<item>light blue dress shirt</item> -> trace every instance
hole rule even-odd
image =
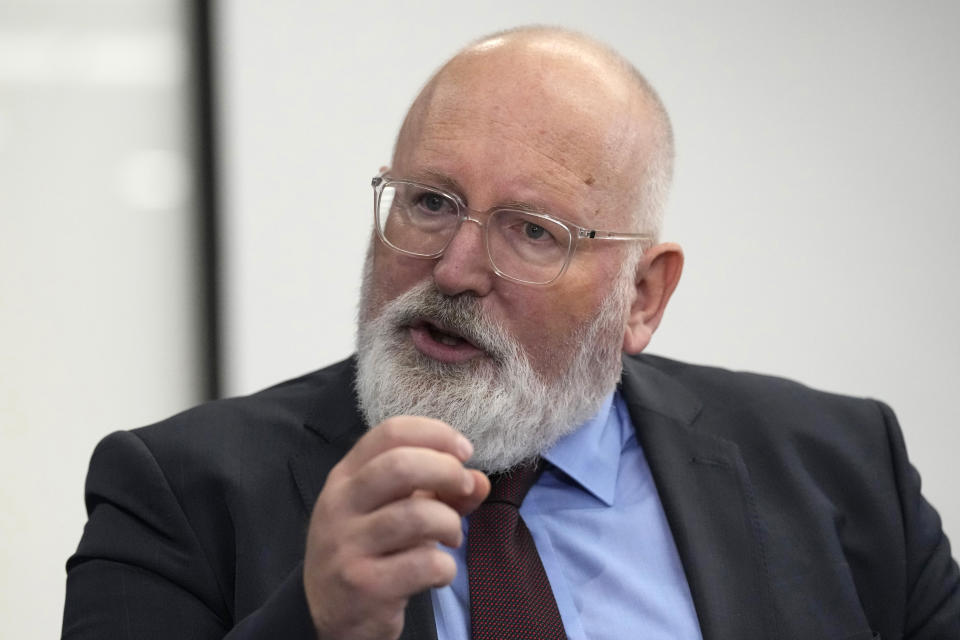
[[[694,606],[678,553],[645,457],[637,439],[624,402],[618,392],[610,396],[592,419],[553,446],[543,457],[550,463],[525,499],[519,510],[533,537],[552,588],[569,639],[643,638],[647,640],[702,640]],[[431,592],[439,640],[468,640],[470,636],[469,594],[465,544],[450,550],[459,568],[452,585]],[[466,517],[462,523],[465,539],[469,529]]]

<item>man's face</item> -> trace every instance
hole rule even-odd
[[[464,59],[447,70],[415,117],[408,121],[397,148],[390,174],[455,191],[472,210],[483,211],[496,206],[524,206],[544,211],[586,227],[632,232],[630,209],[635,192],[631,183],[637,175],[635,145],[631,144],[629,92],[582,61],[547,55],[541,65],[536,51]],[[500,325],[518,342],[536,374],[546,383],[563,376],[577,348],[575,336],[581,336],[614,286],[626,255],[626,246],[609,242],[581,242],[565,274],[551,286],[531,287],[496,277],[487,259],[481,227],[467,222],[461,227],[441,258],[429,260],[402,255],[379,242],[374,243],[370,276],[362,316],[374,318],[387,303],[424,282],[432,282],[443,295],[476,297],[484,316]],[[422,354],[443,364],[490,358],[483,350],[445,335],[431,324],[406,327],[408,341]]]

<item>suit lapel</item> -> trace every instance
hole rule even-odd
[[[701,404],[687,389],[665,374],[641,361],[625,358],[623,385],[624,397],[651,470],[683,564],[705,640],[766,638],[776,637],[769,598],[769,586],[756,506],[746,467],[735,444],[699,430],[693,425],[700,416]]]
[[[331,469],[365,432],[365,424],[358,410],[356,399],[353,391],[356,367],[355,359],[351,358],[324,372],[328,378],[319,381],[316,394],[304,420],[304,428],[314,436],[305,439],[302,451],[289,460],[289,466],[308,517]]]
[[[352,357],[333,377],[320,387],[313,410],[309,412],[304,426],[318,437],[308,439],[303,452],[291,458],[288,464],[302,501],[307,520],[330,471],[366,430],[363,419],[358,411],[353,389],[355,363]],[[436,640],[436,629],[430,592],[426,591],[412,596],[406,608],[405,625],[399,640]]]

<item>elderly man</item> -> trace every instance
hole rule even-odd
[[[679,246],[656,241],[672,165],[672,131],[661,101],[632,66],[606,47],[577,34],[537,27],[496,34],[469,46],[440,69],[417,97],[400,131],[391,166],[373,178],[375,230],[365,269],[356,358],[249,397],[207,404],[152,427],[108,436],[94,453],[87,485],[88,526],[69,570],[64,636],[72,638],[758,638],[960,638],[960,579],[937,515],[921,496],[894,417],[885,405],[815,392],[788,381],[691,366],[639,354],[646,347],[679,280],[683,259]]]

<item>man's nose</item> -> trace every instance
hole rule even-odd
[[[452,296],[468,292],[478,296],[485,296],[490,292],[495,276],[488,258],[484,238],[485,229],[475,220],[468,218],[461,225],[433,269],[433,278],[439,290],[445,295]]]

